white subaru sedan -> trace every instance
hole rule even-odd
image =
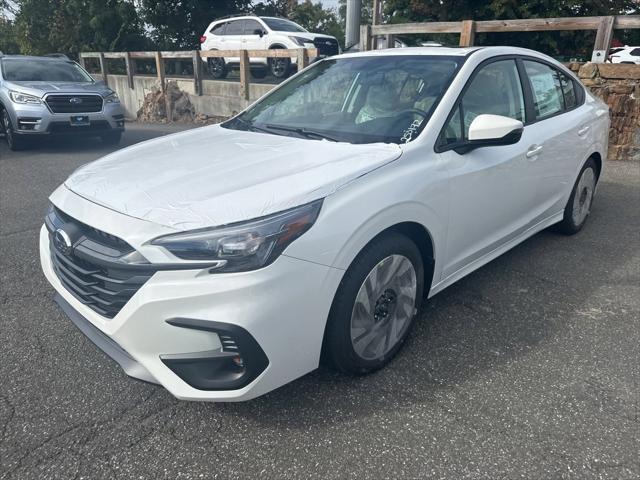
[[[137,144],[78,169],[50,197],[51,204],[40,235],[41,264],[62,309],[88,337],[122,366],[129,376],[160,384],[181,400],[247,401],[316,369],[322,362],[348,374],[365,374],[384,367],[400,351],[425,300],[550,225],[569,235],[579,232],[587,220],[607,152],[609,120],[607,106],[591,95],[563,65],[535,51],[506,47],[468,48],[435,47],[386,50],[336,56],[313,64],[228,121]]]

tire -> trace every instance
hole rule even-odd
[[[255,69],[251,69],[251,76],[256,79],[264,79],[270,71],[266,68],[253,68]]]
[[[214,79],[225,79],[228,74],[228,68],[225,61],[223,57],[217,58],[209,58],[207,63],[208,63],[209,72]]]
[[[5,110],[0,111],[0,122],[2,125],[2,130],[5,135],[5,139],[10,150],[15,151],[22,150],[26,148],[26,144],[24,139],[15,134],[8,112]]]
[[[100,136],[102,142],[107,145],[116,145],[120,143],[122,137],[122,133],[121,131],[117,131],[115,132],[111,132]]]
[[[557,230],[562,233],[568,235],[572,235],[578,233],[584,226],[590,213],[598,178],[598,172],[596,164],[594,160],[590,158],[585,164],[581,170],[576,181],[564,211],[563,220],[557,226]]]
[[[424,267],[419,249],[408,237],[394,232],[390,232],[377,237],[359,254],[345,273],[332,304],[326,329],[323,347],[323,362],[344,373],[360,375],[375,371],[387,365],[401,348],[409,333],[421,306],[424,284]],[[402,273],[384,278],[395,270]]]
[[[274,58],[269,58],[268,62],[269,66],[269,70],[272,76],[277,79],[282,79],[287,78],[290,72],[291,66],[291,59],[284,57],[276,57]]]

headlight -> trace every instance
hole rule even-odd
[[[13,91],[10,91],[10,96],[13,102],[20,104],[41,104],[41,100],[39,97],[32,95],[22,93]]]
[[[313,45],[313,41],[309,39],[302,37],[292,36],[287,37],[300,46],[303,46],[308,43]]]
[[[212,261],[218,262],[217,272],[238,272],[258,269],[271,263],[283,252],[285,248],[309,229],[316,220],[322,205],[322,199],[308,204],[261,218],[220,227],[164,236],[154,239],[151,244],[163,247],[179,258],[187,260]]]
[[[112,93],[105,97],[104,99],[105,103],[120,103],[120,100],[116,92],[112,92]]]

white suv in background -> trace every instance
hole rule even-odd
[[[202,51],[213,50],[255,50],[280,49],[317,48],[319,57],[333,56],[341,52],[336,38],[328,35],[309,32],[299,25],[289,20],[275,17],[237,16],[224,18],[212,22],[200,39]],[[291,66],[296,64],[296,58],[250,58],[252,76],[262,78],[269,72],[276,78],[285,78],[291,72]],[[226,77],[230,68],[237,67],[239,63],[239,57],[208,58],[209,71],[214,78],[221,79]]]
[[[610,51],[609,59],[612,63],[635,64],[640,64],[640,47],[627,46],[623,47],[613,48]]]

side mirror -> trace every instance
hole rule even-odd
[[[510,145],[518,143],[522,135],[524,126],[521,121],[508,117],[498,115],[486,114],[481,114],[474,119],[469,127],[468,140],[466,144],[455,149],[458,154],[466,153],[476,148],[488,146],[495,146]]]
[[[262,29],[255,29],[253,33],[255,35],[259,35],[259,37],[263,37],[267,32],[266,32]]]

